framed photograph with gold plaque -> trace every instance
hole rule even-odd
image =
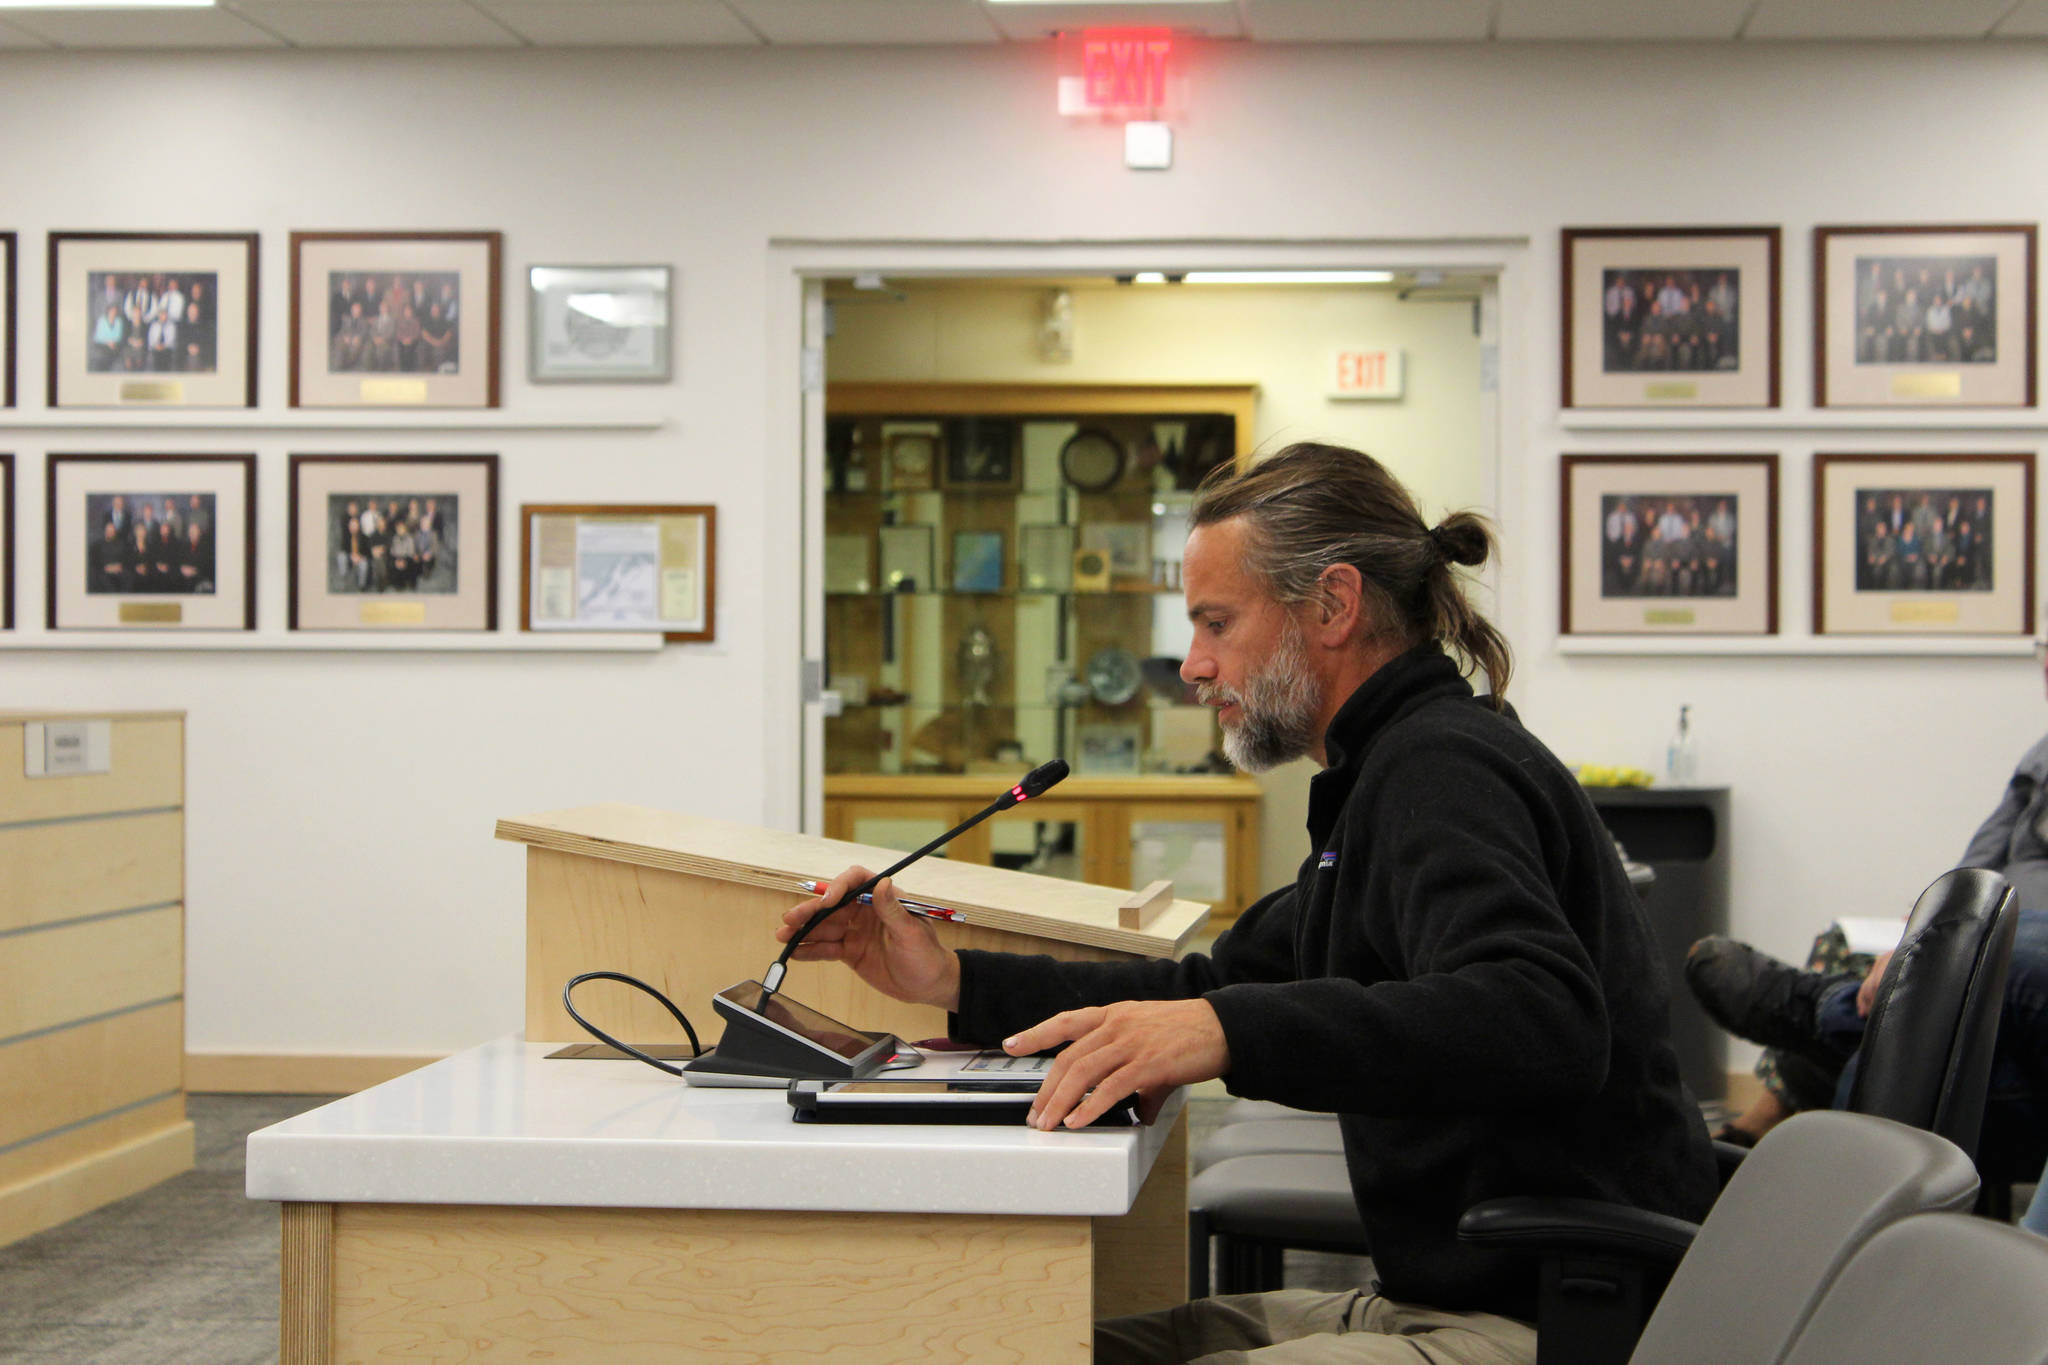
[[[2036,405],[2036,226],[2029,224],[1979,226],[1826,226],[1815,228],[1815,405],[1822,407],[2032,407]]]
[[[496,408],[499,404],[500,283],[501,234],[495,231],[393,233],[292,233],[291,407]]]
[[[16,319],[17,235],[12,232],[0,232],[0,408],[15,407],[15,378],[17,366]]]
[[[1836,635],[2029,635],[2034,617],[2035,456],[2024,454],[1816,454],[1814,462],[1814,633]]]
[[[257,404],[258,235],[254,233],[180,234],[156,233],[57,232],[49,234],[47,395],[50,407],[249,408]]]
[[[50,630],[173,630],[250,631],[255,629],[255,455],[67,454],[49,454],[46,475],[47,624]]]
[[[1769,635],[1778,631],[1778,456],[1758,455],[1565,455],[1562,464],[1562,574],[1561,633],[1568,635]]]
[[[527,631],[659,631],[667,642],[708,642],[715,638],[716,508],[708,505],[526,505],[521,508],[521,629]]]
[[[288,627],[293,630],[393,630],[488,631],[496,628],[497,455],[295,455],[290,459]]]
[[[1781,234],[1777,227],[1689,228],[1570,228],[1563,232],[1563,406],[1567,408],[1771,408],[1779,405],[1779,265]]]
[[[0,454],[0,630],[12,630],[14,626],[15,575],[14,570],[14,460],[12,454]]]

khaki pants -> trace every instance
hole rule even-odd
[[[1447,1312],[1399,1303],[1357,1289],[1333,1294],[1299,1289],[1201,1299],[1166,1311],[1105,1320],[1096,1324],[1094,1356],[1097,1365],[1534,1365],[1537,1331],[1530,1323],[1492,1314]]]

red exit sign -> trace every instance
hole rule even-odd
[[[1083,29],[1081,51],[1085,104],[1095,110],[1156,109],[1167,102],[1166,82],[1168,65],[1174,50],[1172,29],[1163,28]]]

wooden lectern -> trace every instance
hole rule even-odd
[[[787,908],[811,895],[800,882],[831,877],[852,864],[880,871],[902,855],[896,851],[620,804],[605,804],[500,820],[496,837],[528,845],[525,1037],[531,1042],[589,1041],[561,1009],[562,986],[579,972],[622,971],[660,988],[688,1014],[708,1047],[720,1027],[710,996],[736,982],[759,979],[781,950],[773,934]],[[896,883],[902,895],[954,909],[961,921],[933,923],[947,946],[1049,954],[1070,960],[1176,956],[1208,915],[1206,905],[1176,899],[1140,928],[1121,928],[1118,911],[1130,892],[931,857],[907,868]],[[839,964],[794,962],[782,987],[788,995],[845,1023],[913,1041],[945,1033],[944,1011],[895,1001],[872,990]],[[621,988],[592,985],[584,1012],[630,1042],[681,1041],[674,1022],[651,1000]]]
[[[561,1007],[563,984],[583,971],[618,970],[660,988],[689,1015],[707,1047],[722,1028],[709,1003],[714,993],[739,981],[759,979],[781,950],[773,934],[787,908],[810,895],[801,882],[829,878],[854,863],[879,871],[902,855],[896,851],[620,804],[604,804],[500,820],[497,837],[528,845],[527,894],[526,1038],[530,1042],[588,1042]],[[949,908],[961,919],[933,925],[948,946],[1040,953],[1071,960],[1177,956],[1207,917],[1208,906],[1147,891],[1135,929],[1121,927],[1119,909],[1134,898],[1125,891],[931,857],[907,868],[897,882],[903,895]],[[1184,1114],[1129,1214],[1094,1220],[1094,1312],[1099,1317],[1163,1307],[1186,1299],[1186,1128]],[[890,1000],[835,963],[792,963],[782,989],[801,1002],[860,1029],[890,1032],[912,1042],[946,1032],[944,1011]],[[638,1044],[682,1040],[673,1019],[642,994],[593,982],[578,1008],[617,1036]]]

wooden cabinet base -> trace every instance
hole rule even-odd
[[[622,1365],[672,1365],[678,1361],[741,1365],[808,1359],[860,1365],[913,1361],[942,1365],[1080,1365],[1090,1359],[1093,1317],[1167,1305],[1184,1297],[1185,1240],[1183,1119],[1130,1215],[1114,1218],[771,1211],[285,1204],[280,1365],[364,1365],[379,1361],[459,1360],[478,1365],[551,1359]]]

